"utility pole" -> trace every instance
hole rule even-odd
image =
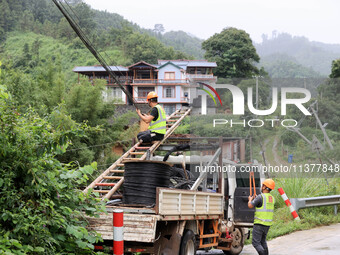
[[[310,108],[312,111],[316,119],[318,124],[319,124],[320,128],[322,131],[324,135],[324,137],[326,140],[330,148],[333,150],[334,148],[326,132],[324,127],[321,122],[320,119],[319,119],[317,114],[313,107],[310,107]]]
[[[310,145],[312,145],[312,142],[305,137],[297,128],[286,128],[289,130],[295,132],[305,141]]]
[[[258,76],[255,76],[256,80],[256,109],[258,109]]]
[[[252,143],[252,137],[251,135],[249,139],[250,151],[250,162],[253,162],[253,158]]]

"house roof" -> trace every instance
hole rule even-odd
[[[169,64],[173,65],[174,66],[179,69],[187,70],[188,67],[209,67],[213,68],[217,66],[215,62],[209,62],[206,60],[158,60],[158,64],[150,64],[144,61],[141,61],[132,65],[128,67],[118,66],[109,66],[112,71],[115,72],[127,72],[132,68],[148,69],[152,68],[155,69],[159,69]],[[76,66],[73,70],[74,72],[89,75],[94,72],[106,72],[106,71],[102,66],[98,65],[94,66]]]
[[[175,64],[170,61],[167,62],[161,65],[159,65],[158,69],[162,69],[161,68],[170,64],[179,69],[183,69],[184,68]]]
[[[175,65],[179,66],[184,69],[186,70],[187,67],[213,67],[211,68],[217,67],[217,66],[216,62],[209,62],[206,60],[158,60],[158,64],[161,65],[162,65],[170,61],[172,63]]]
[[[104,67],[97,65],[99,66],[76,66],[73,70],[73,72],[81,73],[92,72],[106,72],[106,69],[105,71]],[[121,66],[109,66],[110,69],[114,72],[119,72],[124,71],[124,72],[128,71],[128,68]]]
[[[147,67],[145,66],[155,68],[157,69],[158,67],[154,65],[148,63],[144,61],[140,61],[140,62],[134,64],[128,67],[129,69],[133,67],[141,66],[144,67],[142,66]]]

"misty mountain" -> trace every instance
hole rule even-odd
[[[203,40],[183,31],[172,31],[164,33],[156,30],[156,25],[154,29],[146,29],[139,26],[138,24],[128,21],[122,16],[118,14],[105,11],[93,10],[94,14],[94,20],[98,29],[106,30],[108,31],[112,28],[121,29],[125,26],[129,26],[135,31],[147,34],[161,41],[164,45],[173,47],[174,49],[185,53],[197,59],[202,59],[204,56],[204,50],[201,49],[201,44]],[[162,27],[162,24],[157,24]]]
[[[312,41],[305,37],[297,36],[293,36],[287,33],[277,33],[274,31],[270,39],[267,35],[263,35],[263,42],[259,44],[254,44],[261,59],[258,67],[263,66],[270,76],[277,78],[282,77],[313,77],[328,76],[331,71],[331,65],[332,61],[339,58],[340,54],[340,44],[330,44]],[[204,58],[204,51],[201,47],[203,40],[188,33],[183,31],[172,31],[164,33],[164,31],[157,31],[156,26],[155,29],[146,29],[141,27],[137,24],[126,20],[121,15],[104,11],[94,10],[94,20],[99,29],[109,30],[112,27],[120,30],[124,26],[128,26],[138,32],[147,34],[157,39],[167,46],[171,46],[176,50],[186,53],[196,59],[200,59]],[[157,24],[160,25],[164,28],[162,24]]]
[[[272,66],[279,65],[285,62],[286,67],[290,63],[291,68],[295,64],[303,73],[298,76],[309,75],[306,77],[314,77],[319,73],[320,76],[328,76],[331,72],[331,65],[332,61],[339,58],[340,52],[340,44],[329,44],[309,41],[306,37],[295,36],[285,33],[277,34],[273,33],[273,36],[269,39],[267,35],[263,35],[263,42],[259,44],[254,44],[261,59],[260,66],[264,66],[269,73]]]

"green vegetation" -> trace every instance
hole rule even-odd
[[[203,42],[202,47],[206,51],[205,56],[209,61],[216,61],[217,65],[215,74],[222,78],[249,78],[253,75],[259,73],[259,70],[254,65],[255,62],[259,62],[260,59],[252,42],[249,36],[245,31],[234,28],[226,28],[220,33],[214,35],[207,40]]]
[[[189,55],[176,50],[172,47],[167,47],[157,39],[147,33],[140,33],[139,27],[124,20],[118,15],[111,15],[104,12],[93,11],[88,5],[80,1],[69,1],[72,8],[71,12],[76,18],[80,26],[88,36],[94,43],[99,50],[108,51],[116,51],[110,58],[115,60],[113,61],[108,60],[109,64],[124,65],[128,65],[142,60],[156,64],[157,59],[165,59],[190,58]],[[23,0],[13,0],[15,1],[1,0],[2,9],[0,16],[0,35],[2,40],[6,39],[11,31],[32,32],[58,39],[61,43],[78,50],[84,48],[77,36],[52,1],[42,0],[35,0],[31,1]],[[88,65],[94,62],[83,61],[81,65]],[[106,23],[109,26],[103,27]],[[113,23],[108,24],[109,21]]]
[[[270,55],[262,57],[259,66],[262,66],[268,73],[270,77],[275,78],[303,78],[320,77],[321,75],[310,67],[306,67],[301,64],[295,62],[295,60],[290,58],[286,55],[278,54],[273,54],[275,55]]]
[[[82,167],[78,167],[74,164],[63,164],[55,158],[59,155],[63,154],[74,137],[84,137],[87,131],[93,129],[84,124],[80,125],[71,120],[66,114],[62,116],[65,120],[69,120],[70,125],[67,129],[53,123],[52,118],[56,115],[63,115],[57,110],[42,118],[31,108],[24,113],[18,111],[13,99],[4,86],[0,84],[0,108],[1,112],[0,123],[0,186],[1,190],[0,209],[0,250],[6,254],[69,254],[77,250],[77,254],[90,254],[93,249],[93,243],[101,239],[96,233],[86,230],[86,221],[82,220],[85,214],[93,216],[105,211],[105,207],[94,198],[85,195],[77,189],[86,183],[96,168],[96,163]]]
[[[160,41],[164,43],[166,45],[171,46],[175,49],[186,53],[192,56],[197,59],[203,59],[204,54],[204,50],[201,47],[203,40],[200,39],[194,36],[189,35],[186,33],[182,31],[172,31],[165,33],[159,37]]]
[[[0,77],[0,235],[0,249],[10,254],[93,254],[93,243],[101,238],[97,234],[86,230],[83,212],[92,216],[105,210],[101,204],[79,191],[95,178],[100,170],[111,164],[117,157],[112,151],[112,146],[118,142],[127,148],[138,131],[137,116],[134,111],[119,115],[113,103],[104,101],[102,95],[106,81],[96,81],[95,86],[86,80],[78,80],[72,70],[73,66],[96,65],[97,62],[84,46],[51,1],[43,0],[0,0],[0,58],[2,62]],[[143,60],[155,64],[157,59],[202,58],[201,40],[179,31],[165,33],[160,23],[153,31],[144,29],[125,20],[119,15],[93,10],[80,0],[69,1],[79,18],[79,22],[101,53],[106,53],[109,64],[126,66]],[[223,78],[249,78],[256,73],[266,77],[259,80],[260,108],[266,108],[271,103],[266,100],[271,85],[265,72],[254,65],[260,59],[246,31],[229,28],[203,42],[207,59],[216,61],[219,67],[216,74]],[[192,116],[177,129],[177,133],[190,133],[202,136],[253,137],[253,145],[262,143],[269,138],[267,146],[271,151],[274,135],[278,135],[278,141],[295,154],[293,159],[302,162],[316,161],[319,157],[295,134],[278,127],[255,130],[246,129],[241,126],[232,129],[221,126],[212,129],[212,119],[217,117],[211,115],[206,118]],[[339,60],[333,59],[331,79],[326,79],[314,94],[319,101],[319,113],[321,121],[328,124],[327,131],[336,149],[326,151],[329,158],[337,160],[340,154],[339,133],[340,112],[339,103]],[[291,222],[286,207],[279,201],[272,237],[298,229],[339,221],[338,217],[324,216],[332,210],[328,208],[302,210],[302,223]],[[288,179],[276,181],[284,186],[289,196],[327,195],[340,192],[338,180],[331,180],[329,188],[322,179]],[[311,69],[306,69],[292,60],[266,67],[270,75],[276,78],[278,73],[292,77],[317,76]],[[315,121],[307,117],[301,126],[301,131],[311,140],[313,133],[322,141],[321,131],[314,129]],[[255,87],[255,79],[241,79],[235,83],[245,92],[247,87]],[[232,107],[231,94],[224,93],[222,97],[224,108],[218,109],[220,114]],[[288,112],[287,118],[300,118],[299,112],[293,109]],[[262,160],[257,152],[263,149],[258,146],[254,148],[255,159]],[[273,153],[267,156],[271,162],[275,158]],[[246,120],[254,116],[246,112]],[[243,121],[241,117],[234,121]],[[224,113],[220,118],[227,118]]]

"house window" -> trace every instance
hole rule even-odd
[[[164,97],[167,98],[174,98],[175,96],[175,87],[173,86],[165,86],[164,89]]]
[[[122,90],[120,88],[116,87],[107,87],[107,96],[108,100],[121,99],[122,99]]]
[[[136,79],[152,79],[150,75],[150,70],[140,70],[138,71],[137,71],[136,75]]]
[[[138,98],[147,98],[148,93],[152,91],[154,91],[154,87],[138,87]]]
[[[164,75],[164,79],[169,80],[174,80],[175,78],[175,72],[165,72]]]
[[[163,107],[166,114],[166,115],[170,115],[174,112],[176,111],[176,105],[174,104],[164,104],[164,107]]]

